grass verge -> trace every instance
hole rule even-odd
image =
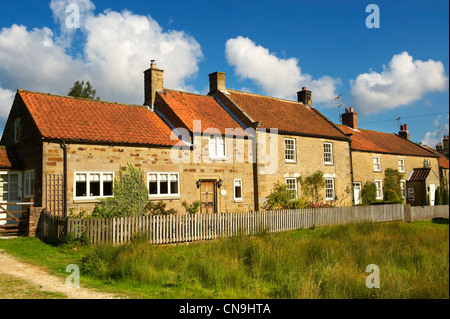
[[[316,228],[250,237],[240,236],[206,243],[172,246],[152,246],[143,240],[137,239],[129,245],[92,247],[50,246],[32,238],[23,238],[7,241],[0,241],[0,247],[24,260],[40,264],[55,274],[65,276],[65,267],[70,264],[78,264],[82,271],[81,282],[109,292],[124,293],[133,298],[273,298],[281,299],[326,298],[449,298],[449,227],[448,220],[440,223],[429,221],[424,222],[375,224],[369,223]],[[377,264],[380,270],[380,289],[368,289],[365,284],[368,274],[365,270],[368,264]]]

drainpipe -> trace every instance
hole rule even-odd
[[[255,211],[259,211],[259,190],[258,169],[258,130],[261,126],[261,122],[259,121],[254,123],[253,123],[255,131],[255,135],[252,139],[253,162],[253,172],[254,194],[254,209]]]
[[[354,134],[352,134],[350,135],[349,136],[349,145],[350,161],[350,165],[351,183],[351,193],[353,206],[355,206],[356,202],[356,200],[354,194],[354,179],[353,168],[352,149],[351,145],[352,141],[352,136]],[[362,189],[362,183],[360,193],[361,195]]]
[[[65,139],[64,138],[61,142],[60,146],[63,150],[63,211],[64,217],[67,217],[67,147]]]

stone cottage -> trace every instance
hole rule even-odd
[[[377,199],[383,200],[383,183],[386,168],[396,169],[403,174],[404,178],[401,182],[403,197],[409,203],[415,204],[416,202],[411,195],[413,191],[408,182],[414,171],[425,167],[429,169],[427,180],[427,188],[426,192],[431,200],[428,204],[434,204],[434,191],[439,185],[439,168],[438,155],[423,147],[411,141],[407,124],[401,126],[401,129],[398,134],[388,133],[362,129],[358,127],[357,114],[351,107],[345,109],[345,113],[341,115],[343,124],[338,126],[351,137],[352,160],[353,176],[353,184],[355,204],[361,204],[361,192],[363,184],[369,181],[375,183],[377,187]]]

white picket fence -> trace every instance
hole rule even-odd
[[[208,240],[239,235],[254,235],[264,232],[273,233],[316,226],[333,225],[367,221],[376,222],[403,221],[404,217],[404,205],[394,205],[364,206],[353,207],[288,210],[213,214],[191,214],[159,216],[149,216],[118,218],[67,218],[67,232],[73,234],[76,239],[86,235],[93,244],[102,244],[106,243],[121,244],[129,242],[137,235],[146,236],[152,244],[166,244]]]

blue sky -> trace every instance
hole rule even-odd
[[[255,1],[111,1],[89,0],[15,1],[3,0],[0,4],[0,131],[8,115],[14,93],[19,88],[65,95],[76,80],[90,80],[102,99],[127,103],[143,104],[143,71],[148,68],[150,59],[155,59],[158,67],[164,69],[165,87],[204,94],[208,93],[208,74],[218,70],[227,73],[227,88],[290,99],[296,99],[296,93],[304,85],[313,91],[313,104],[335,123],[339,123],[337,103],[333,98],[342,93],[342,109],[352,106],[358,114],[361,128],[390,132],[398,132],[398,124],[408,124],[412,140],[434,146],[448,131],[449,92],[448,87],[449,61],[449,1],[301,1],[287,0]],[[79,28],[67,29],[65,23],[68,14],[65,10],[69,4],[76,4],[81,12]],[[376,4],[380,11],[380,28],[366,28],[366,5]]]

